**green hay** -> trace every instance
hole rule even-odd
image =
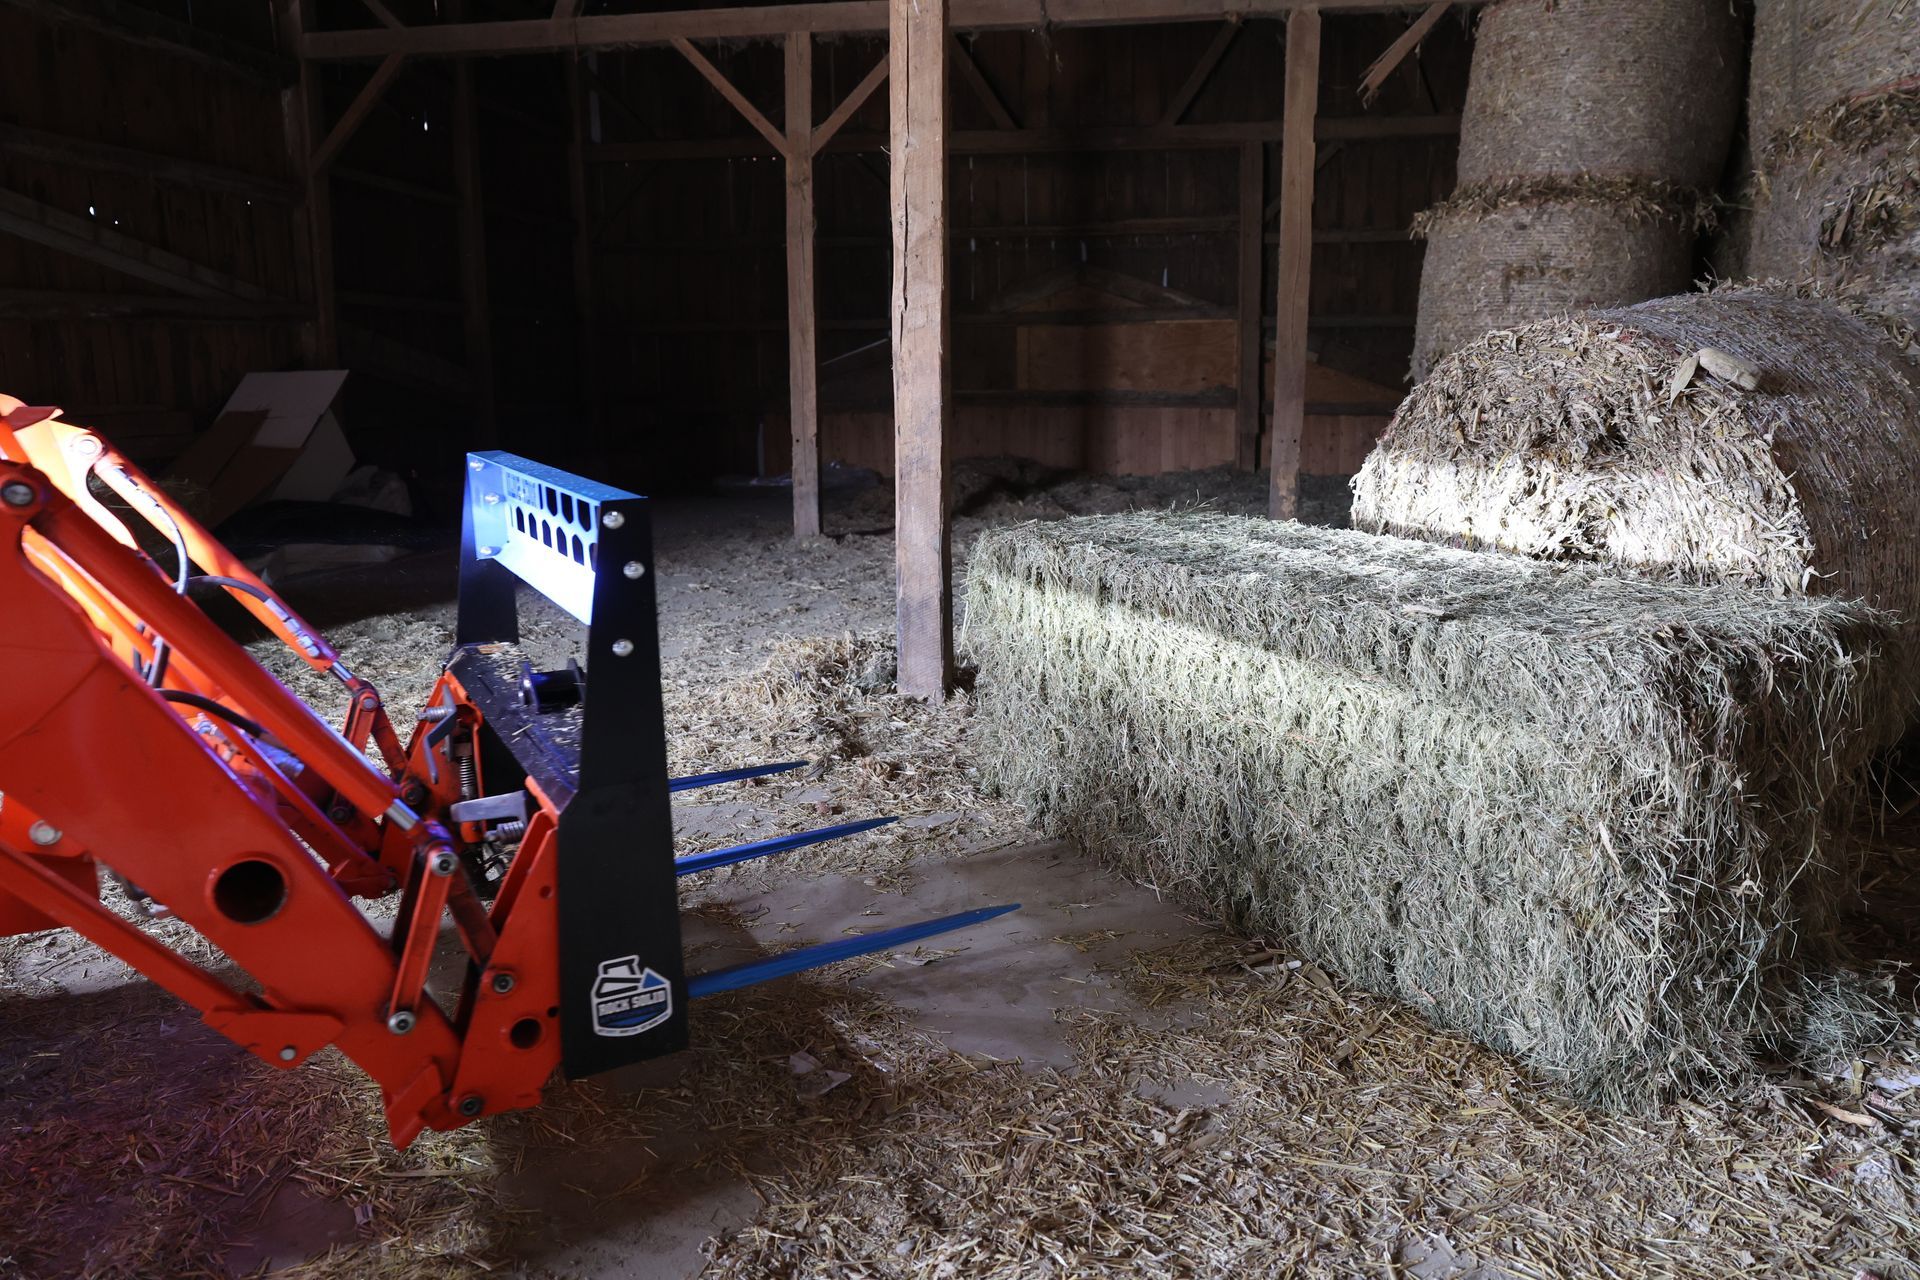
[[[1146,883],[1248,928],[1286,935],[1303,955],[1503,1051],[1590,1103],[1639,1111],[1677,1089],[1742,1076],[1806,1027],[1809,975],[1835,968],[1828,941],[1839,900],[1854,891],[1859,868],[1825,823],[1873,740],[1864,705],[1889,623],[1864,605],[1641,580],[1352,532],[1214,516],[1138,514],[991,531],[978,542],[970,566],[965,637],[979,666],[984,776],[1049,829],[1076,837]],[[1843,1021],[1823,1005],[1823,1028]]]

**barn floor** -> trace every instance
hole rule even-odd
[[[822,543],[792,545],[781,493],[660,504],[658,528],[662,631],[673,764],[690,769],[803,756],[819,763],[796,779],[710,791],[677,810],[684,848],[887,812],[906,820],[863,837],[704,877],[685,897],[695,965],[991,902],[1022,901],[1023,911],[915,949],[704,1002],[694,1011],[694,1049],[673,1059],[550,1091],[548,1105],[391,1151],[370,1086],[337,1057],[285,1074],[239,1053],[168,998],[83,945],[51,934],[0,943],[0,1276],[696,1276],[1219,1276],[1920,1275],[1920,1062],[1911,1051],[1828,1082],[1780,1079],[1736,1097],[1687,1102],[1645,1120],[1589,1115],[1514,1072],[1505,1061],[1289,957],[1283,945],[1223,934],[1039,833],[974,785],[967,698],[933,709],[890,694],[891,548],[884,490],[835,495]],[[451,559],[437,553],[288,587],[401,710],[424,693],[449,636]],[[1254,510],[1259,490],[1215,474],[1139,484],[990,475],[963,495],[957,557],[985,521],[1208,499]],[[556,658],[577,641],[565,621],[540,613],[528,641]],[[1877,890],[1899,906],[1917,859],[1893,849]],[[1874,941],[1914,937],[1914,916],[1883,914]]]

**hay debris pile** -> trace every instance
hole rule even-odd
[[[1858,872],[1822,826],[1865,749],[1861,703],[1887,623],[1859,604],[1649,581],[1360,533],[1211,515],[1136,514],[1015,527],[982,536],[970,566],[965,633],[979,667],[986,775],[1047,828],[1075,836],[1158,889],[1285,938],[1304,956],[1509,1054],[1591,1103],[1639,1110],[1674,1087],[1750,1073],[1756,1053],[1822,1054],[1821,1029],[1873,1024],[1867,984],[1837,978],[1825,943],[1835,906]]]
[[[1427,243],[1415,340],[1414,377],[1423,378],[1437,359],[1489,329],[1552,316],[1579,307],[1631,302],[1683,290],[1691,277],[1693,241],[1714,210],[1709,193],[1720,177],[1735,119],[1741,62],[1739,25],[1725,0],[1502,0],[1481,16],[1462,130],[1457,191],[1415,223]]]
[[[1920,490],[1920,392],[1913,366],[1883,328],[1826,303],[1771,290],[1723,289],[1557,319],[1484,336],[1447,359],[1407,398],[1354,482],[1356,528],[1552,558],[1610,560],[1691,580],[1732,579],[1793,593],[1809,591],[1857,597],[1910,618],[1920,617],[1920,534],[1912,517]],[[1759,369],[1760,385],[1752,391],[1699,365],[1701,350],[1727,353]]]
[[[1749,129],[1756,170],[1752,185],[1753,210],[1745,267],[1747,274],[1795,281],[1810,277],[1875,309],[1920,325],[1920,5],[1913,0],[1762,0],[1756,8],[1753,71],[1749,86]]]

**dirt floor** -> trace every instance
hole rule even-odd
[[[372,1087],[336,1054],[284,1073],[243,1054],[124,968],[63,934],[0,943],[0,1276],[621,1277],[1517,1276],[1920,1276],[1920,1059],[1910,1047],[1827,1080],[1769,1079],[1736,1097],[1686,1100],[1649,1119],[1596,1116],[1564,1102],[1501,1059],[1291,957],[1283,940],[1231,936],[1103,870],[1095,857],[1044,837],[975,785],[968,693],[932,709],[892,693],[890,497],[883,488],[833,493],[823,541],[794,545],[781,492],[660,503],[656,524],[670,747],[678,771],[804,758],[812,767],[779,779],[691,794],[675,813],[685,851],[855,817],[901,814],[903,821],[853,839],[703,876],[684,895],[693,967],[972,906],[1019,901],[1023,910],[916,948],[701,1002],[687,1054],[550,1091],[546,1105],[391,1150]],[[404,716],[423,694],[450,640],[452,558],[436,551],[287,586]],[[987,521],[1211,501],[1230,510],[1260,507],[1258,484],[1220,473],[1123,483],[976,466],[961,487],[956,556]],[[1912,943],[1915,852],[1892,847],[1875,886],[1878,948]],[[529,602],[528,644],[556,660],[578,650],[577,628]],[[1340,519],[1335,493],[1314,496],[1310,515]],[[299,685],[333,715],[326,686]]]

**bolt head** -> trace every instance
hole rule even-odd
[[[621,512],[613,511],[604,514],[602,518],[603,526],[610,529],[618,529],[624,526],[625,518]]]
[[[632,654],[635,647],[631,639],[621,638],[614,641],[611,646],[611,651],[614,656],[623,658]]]
[[[495,993],[504,995],[513,991],[516,985],[516,980],[513,974],[503,971],[494,973],[490,981],[491,988]]]
[[[98,455],[102,450],[102,443],[98,437],[91,435],[82,435],[74,438],[71,443],[70,448],[78,455],[84,457],[90,457]]]
[[[0,502],[16,508],[30,506],[38,496],[33,486],[23,481],[8,481],[4,486],[0,486]]]
[[[479,1116],[484,1109],[484,1100],[478,1095],[470,1094],[461,1098],[457,1105],[458,1113],[467,1119]]]
[[[479,472],[484,470],[485,464],[482,460],[476,459],[470,459],[469,463],[470,471]]]
[[[498,548],[491,546],[482,546],[477,549],[477,554],[482,557],[490,557],[498,554]]]
[[[429,861],[429,869],[435,876],[444,877],[452,875],[459,864],[454,853],[443,851],[433,855]]]
[[[387,1028],[394,1035],[404,1035],[410,1032],[416,1024],[416,1016],[409,1010],[399,1010],[391,1014],[387,1020]]]
[[[29,827],[28,836],[32,843],[41,847],[47,847],[58,843],[62,837],[62,831],[46,821],[42,820],[34,823]]]
[[[630,580],[637,580],[646,574],[646,566],[640,561],[629,561],[622,568],[623,575]]]
[[[497,505],[502,500],[499,494],[490,492],[484,495],[484,502],[488,505]]]
[[[292,1045],[286,1045],[279,1051],[278,1056],[281,1061],[292,1062],[298,1057],[298,1052],[296,1047]]]

